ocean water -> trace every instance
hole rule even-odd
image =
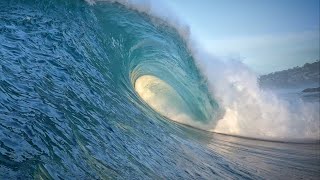
[[[281,132],[270,135],[257,133],[253,130],[260,129],[255,123],[248,129],[252,121],[240,124],[235,131],[218,123],[230,112],[219,93],[228,89],[213,92],[212,81],[205,74],[189,47],[189,43],[176,28],[166,21],[122,3],[110,2],[97,2],[93,4],[80,0],[0,0],[0,179],[222,179],[320,179],[320,169],[319,119],[316,111],[307,115],[311,120],[298,116],[303,122],[293,126],[279,125]],[[243,136],[243,138],[215,133],[215,127],[221,127],[219,133]],[[247,103],[241,99],[248,111],[246,114],[253,113]],[[250,100],[240,87],[243,97]],[[243,111],[239,111],[239,117],[251,118],[251,116],[240,116]],[[221,73],[215,76],[221,78],[226,74]],[[288,136],[300,141],[289,141]],[[278,130],[271,124],[269,129]],[[231,88],[240,88],[234,83]]]

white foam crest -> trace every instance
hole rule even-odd
[[[195,56],[198,61],[201,68],[208,79],[209,85],[214,97],[216,98],[225,110],[225,114],[223,118],[217,122],[216,127],[211,130],[215,132],[234,135],[257,138],[275,140],[301,140],[303,139],[318,140],[320,137],[319,103],[308,103],[298,99],[294,104],[290,104],[270,91],[263,90],[259,87],[257,75],[253,72],[245,65],[238,61],[233,61],[223,62],[210,56],[206,56],[204,52]]]

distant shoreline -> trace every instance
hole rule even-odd
[[[305,93],[309,93],[320,92],[320,87],[316,88],[308,88],[303,90],[302,92]]]
[[[305,89],[302,91],[307,92],[311,91],[314,92],[318,92],[318,87],[320,87],[320,61],[318,60],[312,63],[307,63],[303,65],[305,66],[300,67],[296,67],[286,70],[274,72],[269,74],[260,76],[259,79],[259,83],[262,88],[280,89],[287,88],[301,88]]]

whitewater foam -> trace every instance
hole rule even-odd
[[[215,60],[205,60],[205,58],[200,58],[207,66],[201,66],[208,78],[210,87],[215,97],[225,109],[225,114],[223,118],[219,120],[216,126],[211,131],[228,134],[265,139],[278,140],[292,140],[311,139],[315,140],[319,139],[319,103],[308,103],[301,100],[293,104],[289,104],[287,101],[283,100],[271,91],[266,91],[260,88],[257,79],[257,75],[240,62],[223,62]]]

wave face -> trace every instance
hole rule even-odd
[[[237,143],[225,144],[225,138],[212,138],[212,134],[197,129],[240,135],[247,128],[234,132],[228,122],[230,107],[222,91],[226,85],[213,78],[209,78],[209,71],[222,73],[214,77],[230,77],[214,68],[208,69],[196,66],[195,55],[185,37],[168,21],[164,21],[145,12],[133,10],[119,3],[98,2],[91,5],[84,1],[68,1],[56,0],[34,1],[28,0],[16,2],[4,0],[0,1],[0,155],[0,177],[7,178],[18,177],[23,179],[78,178],[83,179],[134,178],[213,178],[230,177],[245,178],[272,177],[263,163],[259,174],[250,164],[277,153],[281,154],[282,149],[271,151],[261,157],[261,149],[252,148],[252,154],[256,159],[250,159],[239,168],[237,161],[244,161],[239,153],[236,161],[225,149],[240,148]],[[294,172],[288,167],[286,172],[293,177],[317,177],[319,171],[317,152],[320,148],[316,145],[304,146],[303,151],[295,152],[295,147],[283,147],[298,156],[278,160],[280,165],[301,160],[300,156],[309,158],[311,164],[309,168]],[[236,103],[245,103],[245,94],[233,91],[242,98]],[[260,145],[267,149],[278,145]],[[180,123],[197,128],[195,129],[180,125]],[[244,122],[247,116],[240,116]],[[249,130],[251,137],[256,135]],[[246,156],[245,150],[241,155]]]

